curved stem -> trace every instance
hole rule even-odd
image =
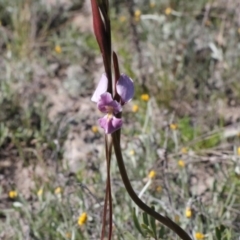
[[[156,212],[142,201],[137,195],[134,191],[129,180],[125,167],[121,151],[119,133],[119,131],[117,131],[112,134],[112,136],[114,149],[118,164],[119,169],[123,182],[128,193],[137,206],[145,212],[157,220],[161,223],[169,228],[177,234],[181,239],[186,240],[192,240],[192,238],[178,225],[169,218],[165,217],[160,214]]]

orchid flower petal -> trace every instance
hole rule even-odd
[[[109,117],[109,115],[105,115],[105,116],[99,119],[98,122],[100,126],[104,129],[106,134],[110,134],[121,128],[123,123],[122,120],[122,119],[117,118],[113,116]]]
[[[113,100],[112,95],[110,93],[106,92],[105,93],[101,95],[99,100],[97,104],[99,110],[104,113],[111,113],[116,114],[122,111],[122,108],[120,104],[115,100]]]
[[[121,75],[118,81],[117,80],[116,88],[117,92],[121,98],[122,104],[122,105],[129,101],[133,98],[134,92],[134,85],[132,79],[127,76],[128,75],[122,74]]]
[[[91,101],[96,102],[98,102],[100,98],[101,94],[105,93],[107,90],[108,84],[108,80],[105,73],[103,74],[102,74],[101,78],[97,86],[96,90],[95,90],[93,95],[91,99]]]

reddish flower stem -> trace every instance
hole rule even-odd
[[[109,224],[108,222],[109,227],[108,232],[108,240],[111,240],[112,234],[112,204],[111,187],[110,168],[111,159],[112,149],[112,140],[109,141],[108,136],[109,135],[105,135],[105,150],[107,165],[107,172],[106,189],[105,194],[104,207],[102,221],[103,222],[101,234],[101,240],[104,240],[105,235],[105,231],[107,214],[108,212],[109,220]],[[109,210],[108,207],[108,203],[109,205]]]
[[[122,179],[122,180],[129,195],[138,207],[161,223],[169,228],[177,234],[181,239],[186,240],[192,240],[192,239],[180,226],[173,222],[170,218],[162,216],[162,215],[156,212],[142,201],[137,195],[134,191],[129,180],[125,167],[121,151],[119,135],[119,130],[112,134],[113,144],[115,152],[115,156],[116,156],[119,169]]]

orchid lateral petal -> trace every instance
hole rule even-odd
[[[133,98],[134,92],[134,85],[132,79],[127,76],[128,75],[122,74],[121,75],[117,82],[116,87],[117,92],[121,98],[122,105],[129,101]]]
[[[122,119],[117,118],[113,116],[110,117],[107,115],[103,117],[98,120],[99,125],[104,129],[106,134],[110,134],[121,128],[123,123],[122,120]]]
[[[120,104],[115,100],[113,100],[112,95],[109,93],[107,92],[101,95],[99,100],[97,104],[99,110],[104,113],[116,114],[122,111],[122,108]]]
[[[93,97],[92,95],[91,101],[96,102],[98,102],[100,98],[100,96],[104,93],[106,93],[108,86],[108,80],[106,76],[106,74],[102,74],[101,78],[99,82],[95,91],[94,92]]]

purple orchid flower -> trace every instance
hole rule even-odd
[[[102,74],[102,76],[98,85],[91,99],[92,101],[97,103],[98,109],[103,113],[104,113],[108,114],[98,120],[99,125],[104,129],[106,134],[110,134],[121,128],[123,123],[122,119],[114,117],[118,114],[118,113],[122,111],[122,106],[120,105],[123,105],[131,100],[134,94],[134,87],[132,79],[127,76],[128,75],[123,74],[121,75],[116,84],[116,89],[117,93],[120,97],[121,98],[120,103],[112,98],[112,96],[108,91],[107,93],[108,80],[106,76],[106,74]]]

